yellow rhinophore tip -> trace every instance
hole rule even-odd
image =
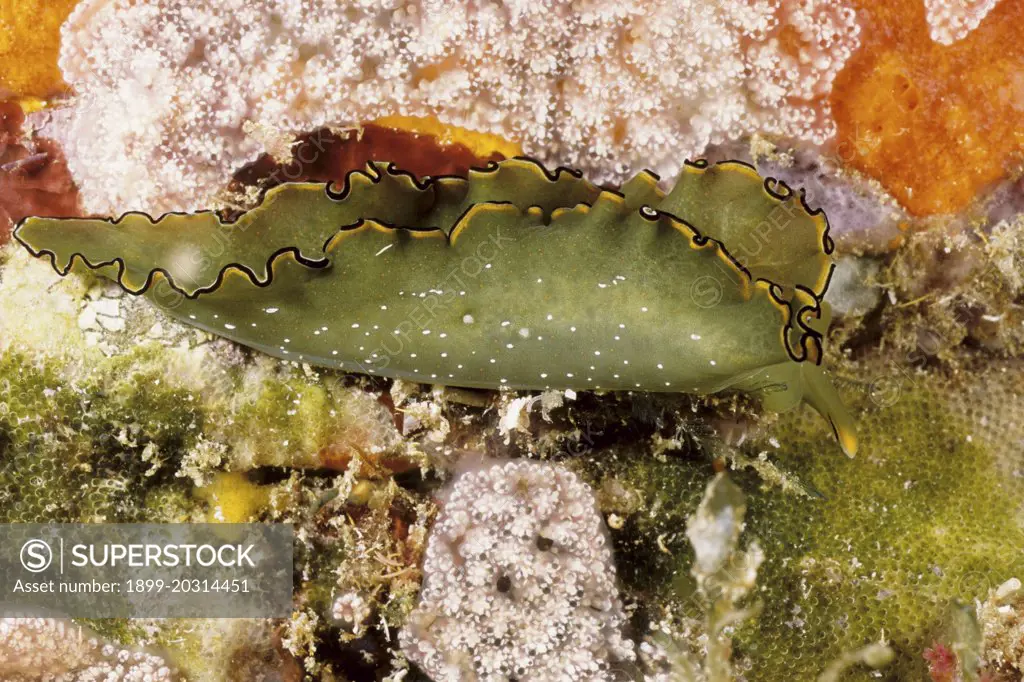
[[[844,453],[851,458],[856,455],[858,448],[858,440],[855,432],[851,430],[837,428],[834,423],[833,426],[837,438]]]
[[[855,456],[859,447],[853,418],[843,404],[836,390],[825,373],[819,366],[806,362],[801,364],[801,373],[804,386],[804,400],[828,420],[836,438],[845,454],[850,457]]]

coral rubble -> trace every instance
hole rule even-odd
[[[979,618],[984,639],[983,657],[985,666],[1010,679],[1014,676],[1018,679],[1024,676],[1024,592],[1021,588],[1021,581],[1016,578],[1011,578],[996,588],[991,589],[986,600],[979,607]]]

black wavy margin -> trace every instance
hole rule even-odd
[[[81,253],[75,252],[69,257],[67,269],[57,267],[57,254],[47,249],[35,250],[18,235],[23,225],[35,215],[19,220],[11,235],[36,258],[49,257],[51,266],[62,277],[70,273],[77,259],[91,270],[117,265],[117,284],[127,293],[134,296],[145,295],[152,287],[158,273],[173,291],[191,301],[221,288],[228,273],[234,270],[244,274],[256,287],[265,288],[272,284],[274,277],[273,265],[279,259],[290,253],[299,264],[312,269],[324,269],[331,263],[326,254],[327,246],[341,233],[358,229],[369,221],[388,229],[415,232],[439,232],[451,246],[450,234],[455,234],[468,213],[480,206],[514,205],[509,201],[479,202],[470,206],[456,219],[448,232],[439,227],[398,226],[380,220],[362,219],[352,224],[339,227],[323,244],[324,259],[305,258],[298,247],[285,247],[272,253],[265,263],[267,278],[263,281],[248,265],[231,262],[223,266],[212,284],[198,288],[190,294],[179,287],[169,273],[161,267],[151,270],[144,284],[136,292],[122,282],[126,266],[120,257],[94,264]],[[752,286],[764,281],[768,295],[783,313],[785,320],[782,332],[783,346],[792,360],[804,363],[812,354],[815,365],[822,363],[822,334],[808,326],[804,318],[811,314],[820,319],[822,302],[835,270],[835,263],[830,264],[819,293],[799,284],[793,287],[808,294],[817,304],[794,311],[791,302],[781,297],[781,285],[763,278],[755,279],[748,268],[736,259],[721,241],[704,235],[689,222],[673,214],[645,205],[638,209],[642,220],[659,223],[663,216],[691,231],[690,242],[702,248],[711,242],[739,274],[744,275]],[[682,164],[701,171],[733,165],[748,169],[763,179],[762,187],[775,201],[786,202],[797,196],[805,213],[811,217],[822,216],[825,226],[820,238],[824,255],[832,255],[835,245],[829,234],[831,227],[823,208],[811,209],[806,200],[806,192],[802,187],[797,194],[785,181],[769,176],[762,176],[754,165],[741,160],[725,160],[711,164],[705,159],[687,160]],[[470,167],[467,176],[455,175],[417,176],[389,162],[383,169],[388,175],[409,178],[417,189],[425,192],[446,179],[468,183],[473,174],[496,173],[504,162],[490,161],[484,167]],[[354,169],[346,173],[340,192],[334,189],[336,183],[285,183],[274,188],[295,184],[321,185],[331,201],[343,201],[352,190],[351,176],[364,175],[375,185],[383,179],[378,167],[382,162],[369,161],[365,170]],[[533,164],[549,182],[557,182],[564,173],[585,182],[598,192],[597,198],[606,193],[625,199],[625,195],[616,190],[601,187],[585,179],[581,170],[559,165],[551,172],[537,159],[527,156],[516,156],[509,159]],[[222,226],[234,224],[247,213],[262,205],[268,193],[262,194],[259,204],[230,220],[224,220],[218,212],[206,209],[193,212],[168,211],[155,218],[143,211],[129,211],[115,218],[99,218],[115,227],[128,216],[142,215],[154,225],[169,216],[191,216],[213,214]],[[788,331],[797,327],[800,334],[799,349],[791,348]],[[636,175],[646,174],[660,182],[660,175],[646,169]],[[89,218],[69,217],[46,217],[51,220],[80,220]],[[579,202],[574,208],[582,205],[591,208],[593,203]]]

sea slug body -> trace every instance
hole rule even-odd
[[[115,280],[130,294],[144,294],[179,320],[283,359],[420,382],[487,388],[628,390],[709,393],[732,389],[756,393],[768,409],[784,410],[805,399],[829,420],[845,452],[857,449],[851,421],[819,366],[829,313],[823,298],[832,270],[827,220],[787,187],[738,162],[688,164],[670,193],[660,191],[655,175],[645,171],[615,191],[603,189],[562,168],[550,173],[533,160],[517,158],[471,171],[467,177],[416,178],[384,163],[371,162],[365,172],[351,172],[342,187],[297,182],[269,190],[259,206],[228,223],[212,212],[166,215],[156,221],[143,214],[128,214],[116,220],[28,218],[19,225],[14,236],[36,256],[48,256],[59,274],[83,265]]]

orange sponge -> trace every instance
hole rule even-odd
[[[44,98],[54,94],[64,86],[58,66],[60,27],[76,4],[78,0],[0,0],[0,99],[19,98]]]
[[[1024,147],[1024,0],[1002,0],[972,33],[949,46],[931,40],[923,0],[854,0],[862,27],[862,45],[834,81],[831,98],[838,129],[838,151],[844,161],[879,180],[913,215],[955,213],[969,204],[982,190],[1021,166]]]

